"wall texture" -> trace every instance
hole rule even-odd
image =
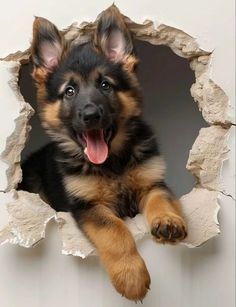
[[[219,216],[221,227],[221,232],[220,236],[209,241],[204,245],[195,249],[189,249],[183,246],[178,247],[158,246],[151,241],[145,240],[139,244],[139,249],[146,262],[152,277],[152,288],[144,302],[144,306],[170,307],[174,306],[179,307],[209,307],[234,306],[235,273],[235,241],[234,222],[235,177],[234,144],[235,137],[233,129],[229,138],[230,147],[229,158],[225,163],[222,172],[224,179],[224,194],[220,198],[221,211]],[[56,306],[61,307],[66,305],[87,307],[94,306],[98,307],[123,306],[133,306],[133,303],[119,297],[111,285],[97,258],[91,258],[83,260],[73,257],[66,257],[59,254],[60,246],[54,225],[48,225],[48,238],[33,249],[29,250],[11,246],[4,246],[0,248],[0,305],[6,307],[43,307]],[[234,4],[232,0],[222,3],[222,1],[207,1],[200,0],[196,3],[192,1],[181,1],[181,5],[172,1],[150,1],[122,1],[115,1],[122,13],[128,16],[136,22],[141,23],[147,18],[159,23],[163,23],[181,29],[196,38],[201,47],[206,50],[214,50],[211,66],[212,80],[224,89],[231,102],[230,114],[234,123],[234,69],[235,65],[234,58],[235,51],[234,44]],[[31,28],[34,15],[46,17],[62,28],[71,24],[75,20],[79,22],[94,20],[100,11],[111,5],[110,1],[100,1],[95,3],[91,1],[84,2],[71,0],[58,4],[54,1],[43,0],[37,4],[26,0],[20,2],[13,0],[2,4],[0,16],[0,32],[1,36],[0,53],[0,59],[18,50],[24,50],[28,48],[31,35]],[[4,115],[9,111],[2,100],[1,105],[6,111],[1,111],[0,120],[6,131],[11,129],[12,121]],[[0,205],[0,227],[6,223],[7,217],[4,207]],[[0,139],[0,149],[5,146],[5,140]]]

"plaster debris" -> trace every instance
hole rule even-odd
[[[227,145],[227,136],[229,132],[228,129],[224,129],[219,126],[212,126],[208,128],[202,128],[199,133],[199,135],[195,141],[191,150],[190,149],[190,153],[186,168],[194,175],[197,177],[199,186],[206,188],[210,190],[216,190],[220,189],[220,180],[221,182],[220,174],[223,162],[226,159],[229,149]]]
[[[126,218],[125,220],[128,227],[136,241],[141,239],[145,236],[150,234],[149,226],[148,225],[146,221],[146,220],[142,214],[138,214],[133,218]]]
[[[204,119],[210,124],[214,124],[218,125],[219,124],[223,126],[227,126],[231,124],[230,119],[228,113],[228,109],[229,103],[228,98],[222,89],[218,86],[211,80],[208,77],[205,73],[196,78],[196,82],[192,85],[191,90],[191,94],[196,102],[198,103],[199,108],[202,113]]]
[[[207,73],[207,71],[209,68],[210,59],[210,55],[201,55],[203,56],[193,57],[195,58],[191,59],[190,64],[191,69],[195,72],[195,77],[197,78],[201,76],[202,74]],[[206,76],[207,78],[207,75]]]
[[[84,258],[94,253],[94,247],[87,239],[82,232],[78,227],[74,219],[71,215],[70,213],[64,212],[58,212],[56,216],[56,221],[58,222],[61,240],[62,242],[62,254],[66,255],[70,255],[79,256],[82,258]]]
[[[17,191],[13,190],[7,194],[7,201],[6,205],[9,216],[9,221],[8,225],[0,231],[0,245],[6,243],[17,244],[24,247],[28,248],[33,246],[45,237],[45,231],[47,223],[55,216],[55,211],[39,197],[39,195],[22,191]],[[1,206],[4,204],[0,204]]]
[[[181,197],[182,207],[184,215],[186,219],[188,230],[188,235],[183,244],[189,247],[194,247],[198,246],[202,244],[216,235],[220,233],[217,216],[218,212],[220,208],[217,200],[218,196],[218,191],[210,191],[206,189],[200,188],[194,188],[191,192]]]
[[[12,131],[10,135],[4,135],[1,141],[5,142],[3,151],[0,154],[1,161],[5,162],[8,166],[6,172],[7,184],[4,183],[5,186],[1,186],[1,190],[8,191],[15,188],[22,177],[21,172],[20,164],[21,156],[21,152],[24,148],[30,129],[28,122],[30,118],[34,113],[34,111],[30,105],[24,101],[23,97],[20,92],[18,85],[18,77],[21,64],[18,62],[9,61],[9,62],[4,61],[0,62],[1,80],[2,85],[4,91],[1,95],[5,106],[1,111],[4,116],[9,113],[9,109],[12,110],[12,116],[9,116],[9,120],[12,120]],[[6,86],[4,86],[3,79],[5,82]],[[1,175],[5,177],[3,173]]]
[[[223,161],[227,156],[227,137],[230,124],[228,117],[228,99],[223,90],[210,79],[211,52],[200,49],[195,39],[181,30],[162,24],[155,28],[153,21],[146,20],[143,24],[138,24],[125,17],[131,31],[135,38],[146,41],[152,44],[169,46],[177,55],[188,59],[196,77],[196,81],[191,88],[191,93],[205,119],[212,127],[201,129],[199,134],[190,152],[186,168],[197,177],[197,186],[192,191],[181,198],[183,209],[189,229],[189,234],[184,243],[190,247],[198,246],[219,233],[219,228],[217,220],[217,214],[219,207],[217,202],[218,192],[222,178],[220,177]],[[6,205],[9,215],[9,224],[0,231],[0,243],[12,243],[27,247],[33,246],[45,236],[45,228],[48,221],[54,218],[58,224],[62,241],[62,253],[79,256],[83,258],[94,253],[94,248],[77,227],[74,220],[69,213],[60,212],[55,215],[55,211],[40,199],[38,195],[20,191],[14,191],[9,193],[10,201],[2,205]],[[7,184],[4,190],[9,191],[15,188],[17,183],[21,180],[20,155],[30,130],[28,123],[32,110],[30,106],[24,102],[17,85],[20,65],[28,61],[30,55],[29,49],[23,52],[16,52],[5,58],[0,64],[9,74],[2,79],[10,89],[10,95],[4,101],[7,105],[10,96],[14,96],[12,103],[18,111],[14,115],[14,125],[4,131],[5,147],[0,152],[1,158],[8,166],[6,172]],[[80,26],[74,23],[62,32],[67,40],[75,44],[81,44],[89,40],[96,24],[96,20],[94,23],[83,22]],[[150,232],[142,215],[138,215],[133,219],[126,219],[127,224],[136,239],[140,239]]]

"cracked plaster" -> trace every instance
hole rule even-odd
[[[197,183],[193,190],[181,197],[183,211],[187,221],[189,234],[184,243],[187,247],[195,247],[200,245],[216,235],[220,232],[217,218],[217,214],[219,209],[218,200],[221,183],[221,171],[223,162],[227,157],[228,148],[227,141],[231,124],[228,112],[229,103],[226,95],[223,90],[210,79],[210,73],[211,53],[200,49],[195,39],[178,29],[162,24],[155,28],[153,21],[146,21],[142,24],[135,23],[126,17],[127,22],[136,39],[147,41],[152,44],[169,46],[176,54],[189,60],[190,66],[195,72],[196,79],[191,88],[191,94],[210,127],[201,129],[190,151],[186,168],[197,178]],[[77,227],[73,219],[69,213],[61,212],[57,213],[35,194],[14,190],[21,179],[20,156],[30,130],[28,122],[33,113],[31,106],[23,100],[18,87],[18,76],[20,65],[28,62],[30,54],[29,49],[23,52],[19,51],[9,55],[0,61],[0,83],[3,87],[2,96],[4,92],[4,105],[9,99],[12,106],[17,107],[17,111],[13,111],[10,119],[13,123],[11,134],[5,134],[5,145],[0,146],[2,165],[0,175],[5,178],[0,186],[1,206],[5,206],[9,215],[9,223],[0,229],[0,244],[10,243],[27,247],[31,247],[45,237],[45,229],[48,222],[53,219],[58,225],[60,235],[62,242],[62,254],[79,256],[83,258],[95,252],[94,248]],[[79,26],[75,23],[63,31],[65,38],[75,44],[80,44],[88,41],[96,23],[84,23]],[[148,229],[143,216],[139,214],[133,219],[127,218],[126,222],[136,240],[140,239],[149,234]]]

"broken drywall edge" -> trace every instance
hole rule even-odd
[[[129,26],[135,38],[146,41],[155,45],[164,45],[169,46],[177,55],[191,60],[191,68],[195,71],[196,81],[191,89],[191,93],[203,114],[206,121],[211,125],[216,124],[220,126],[229,128],[229,121],[227,112],[229,103],[226,95],[209,77],[209,64],[211,60],[210,53],[201,49],[194,38],[182,31],[162,24],[155,28],[153,21],[147,21],[142,24],[136,24],[126,17]],[[219,208],[215,198],[218,192],[202,188],[199,186],[188,194],[182,197],[183,201],[183,210],[186,216],[190,234],[184,243],[189,246],[198,246],[213,236],[219,233],[218,222],[214,219]],[[62,239],[62,252],[65,254],[70,254],[82,257],[92,254],[91,245],[86,246],[86,237],[82,246],[80,246],[81,232],[78,236],[78,229],[74,222],[69,214],[59,212],[55,217],[59,226],[60,232]],[[23,147],[19,147],[15,146],[17,140],[15,136],[23,131],[22,141],[25,142],[26,136],[29,132],[28,123],[28,117],[32,114],[28,113],[28,116],[19,114],[15,121],[20,123],[14,130],[8,138],[8,143],[12,142],[8,150],[3,151],[8,159],[9,167],[14,171],[8,172],[8,189],[14,188],[21,177],[21,171],[19,165],[19,158]],[[79,27],[75,23],[63,31],[66,39],[74,44],[80,44],[88,41],[92,34],[96,23],[88,23],[84,22]],[[193,172],[197,177],[198,181],[208,188],[211,187],[206,172],[201,172],[202,162],[207,161],[201,158],[204,151],[194,154],[194,148],[190,153],[189,161],[194,165]],[[140,239],[149,232],[142,215],[139,215],[133,219],[127,219],[127,223],[136,239]],[[3,60],[7,61],[20,61],[23,63],[28,61],[30,54],[28,49],[24,52],[19,52],[10,55]],[[2,232],[3,236],[12,235],[15,239],[11,238],[3,242],[30,245],[27,240],[23,243],[22,238],[17,237],[17,232],[10,231],[7,227]],[[215,168],[216,182],[212,173],[210,177],[214,183],[214,187],[217,187],[222,165],[222,159],[216,160],[218,166]],[[205,233],[199,235],[198,227],[204,227],[210,225]],[[197,203],[193,197],[198,197],[202,192],[201,205]],[[210,207],[208,213],[203,219],[201,214],[206,213],[205,204]],[[200,135],[196,141],[205,144]],[[26,200],[32,196],[23,195]],[[19,89],[15,87],[16,94],[19,94]],[[9,150],[14,147],[13,152],[9,154]],[[21,205],[21,199],[18,202],[19,209]],[[195,222],[199,225],[193,228]],[[45,226],[49,219],[45,219]],[[196,219],[194,222],[192,216],[192,214]],[[26,121],[22,124],[21,119]],[[193,212],[199,213],[194,215]],[[13,178],[10,174],[14,174]],[[203,225],[201,221],[205,221]],[[189,217],[191,224],[188,220]]]
[[[199,109],[202,113],[204,119],[210,124],[221,124],[227,126],[231,124],[230,119],[228,112],[229,101],[224,91],[211,80],[209,78],[205,72],[203,74],[196,78],[196,82],[191,86],[191,94],[194,99],[198,104]]]
[[[62,245],[62,254],[67,255],[71,255],[78,256],[82,258],[84,258],[94,253],[94,246],[88,241],[82,232],[78,227],[74,219],[71,215],[70,213],[64,212],[58,212],[56,215],[56,220],[58,224]]]
[[[8,179],[8,184],[4,191],[9,191],[17,187],[17,184],[21,181],[22,175],[20,165],[21,157],[21,153],[24,148],[29,132],[31,128],[25,120],[25,118],[29,118],[33,115],[33,110],[28,104],[24,104],[21,109],[20,114],[15,121],[15,129],[13,133],[7,138],[5,151],[1,153],[1,157],[2,161],[6,162],[9,166],[6,172],[6,175]],[[10,163],[14,160],[14,164]]]
[[[10,54],[3,58],[0,58],[0,61],[13,61],[13,62],[17,61],[21,63],[22,64],[24,64],[28,62],[29,60],[30,53],[30,49],[28,49],[24,51],[23,52],[18,50],[19,51]]]
[[[197,177],[198,182],[201,186],[206,188],[210,190],[220,190],[220,178],[221,170],[223,162],[226,158],[229,150],[227,143],[229,131],[228,129],[225,129],[220,126],[210,126],[212,127],[204,128],[200,129],[199,135],[195,141],[190,152],[186,167],[191,173]]]
[[[25,102],[20,92],[18,85],[18,77],[21,64],[18,62],[9,61],[9,62],[4,61],[0,63],[0,68],[6,71],[6,81],[11,90],[14,95],[11,96],[11,103],[18,107],[16,119],[14,120],[15,124],[13,132],[9,135],[5,135],[6,144],[4,150],[0,154],[1,161],[5,162],[8,166],[6,170],[7,184],[5,187],[1,187],[1,190],[8,191],[15,188],[22,177],[20,165],[21,153],[25,145],[30,129],[30,127],[28,123],[30,118],[34,113],[33,109],[29,104]]]
[[[220,233],[217,215],[219,210],[218,197],[218,191],[212,191],[202,188],[194,188],[190,193],[181,197],[182,209],[187,223],[188,235],[182,244],[188,247],[196,247],[201,245],[211,238]],[[62,253],[66,255],[71,255],[78,256],[85,259],[88,256],[96,254],[94,246],[90,243],[81,230],[79,230],[74,219],[73,218],[70,213],[62,212],[57,212],[57,222],[59,223],[59,227],[62,244]],[[140,240],[147,236],[151,238],[149,227],[143,215],[139,214],[132,218],[126,218],[125,221],[131,233],[136,241]]]
[[[33,246],[45,237],[45,231],[48,221],[55,220],[59,227],[59,232],[62,243],[62,254],[78,256],[84,258],[96,254],[95,248],[77,226],[75,221],[69,212],[56,212],[36,194],[30,193],[23,191],[15,191],[4,194],[7,199],[6,206],[9,216],[9,223],[0,230],[0,246],[7,243],[14,244],[29,248]],[[219,233],[219,229],[217,215],[219,208],[217,200],[218,192],[209,190],[202,188],[195,188],[188,194],[184,195],[181,199],[183,213],[187,223],[188,231],[188,235],[182,244],[188,247],[196,247],[202,244],[214,236]],[[125,221],[134,238],[137,241],[147,236],[150,237],[150,231],[146,221],[143,215],[139,214],[132,219],[127,217]]]
[[[196,247],[201,245],[213,237],[220,233],[219,225],[217,216],[220,208],[218,202],[218,197],[219,193],[216,191],[210,191],[204,188],[194,188],[191,192],[181,197],[182,208],[184,216],[185,216],[188,229],[188,234],[187,238],[183,242],[186,246],[191,247]]]
[[[67,255],[71,255],[78,256],[82,258],[92,255],[96,254],[95,248],[78,227],[74,219],[69,212],[58,212],[56,215],[56,220],[59,225],[59,231],[61,239],[62,245],[62,254]],[[142,239],[145,235],[149,234],[149,230],[146,222],[144,218],[140,213],[132,219],[130,218],[126,218],[125,221],[134,238],[136,241]]]
[[[55,211],[39,197],[39,195],[22,191],[16,191],[14,190],[8,193],[5,193],[5,197],[7,197],[7,201],[6,206],[9,216],[9,221],[7,226],[0,230],[0,246],[7,243],[14,244],[28,248],[33,246],[45,237],[45,231],[47,223],[55,217]],[[1,206],[4,204],[0,204]]]
[[[183,31],[166,25],[164,24],[160,24],[156,29],[156,35],[154,35],[149,42],[155,45],[165,45],[170,47],[174,53],[181,57],[183,57],[189,59],[194,58],[192,57],[197,57],[210,54],[210,52],[202,50],[199,46],[195,38],[192,37]],[[143,37],[141,36],[138,38],[142,39]],[[145,40],[147,39],[149,41],[147,36]]]

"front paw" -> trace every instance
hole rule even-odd
[[[152,235],[154,236],[157,242],[162,243],[170,243],[174,244],[179,242],[185,239],[187,235],[187,231],[185,222],[184,221],[181,217],[176,214],[170,213],[165,214],[165,215],[158,217],[155,218],[152,223],[151,230]]]
[[[145,296],[149,288],[150,284],[150,277],[145,264],[142,258],[137,254],[135,255],[129,255],[124,256],[117,262],[113,264],[110,274],[112,282],[117,291],[123,296],[130,300],[141,301]]]

